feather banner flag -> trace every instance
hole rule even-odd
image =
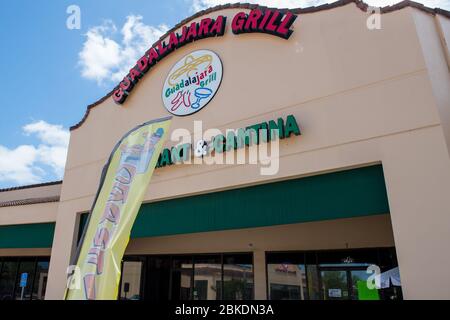
[[[75,286],[68,286],[65,295],[65,300],[106,300],[117,299],[118,290],[121,274],[121,262],[130,237],[131,230],[161,152],[171,121],[171,116],[160,119],[149,121],[131,130],[117,143],[112,152],[107,163],[103,169],[100,183],[87,224],[86,224],[73,266],[79,284]]]

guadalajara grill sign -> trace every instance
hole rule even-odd
[[[112,96],[115,102],[119,104],[123,103],[132,90],[134,86],[145,73],[162,59],[175,50],[191,42],[210,37],[223,36],[225,29],[227,16],[219,15],[214,19],[208,18],[204,18],[197,22],[193,22],[189,25],[185,25],[177,31],[173,31],[162,40],[160,40],[156,43],[143,55],[115,89]],[[297,16],[288,10],[264,9],[257,8],[252,10],[248,13],[240,12],[235,15],[232,20],[231,27],[233,34],[252,33],[266,33],[286,39],[294,32],[290,29]]]

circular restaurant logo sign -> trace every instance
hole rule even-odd
[[[222,64],[218,55],[211,51],[207,50],[199,50],[191,53],[184,57],[176,63],[170,71],[164,83],[162,97],[165,108],[171,113],[178,116],[185,116],[197,112],[209,103],[217,91],[220,85],[222,77]]]

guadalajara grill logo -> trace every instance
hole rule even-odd
[[[168,75],[163,87],[162,94],[163,103],[166,109],[171,113],[178,116],[182,116],[191,114],[200,110],[212,99],[219,87],[222,77],[222,64],[219,57],[213,52],[208,50],[197,50],[184,57],[173,66]]]
[[[197,22],[193,22],[189,25],[185,25],[178,30],[170,33],[163,39],[158,41],[138,60],[136,64],[129,72],[114,90],[112,95],[115,102],[122,105],[136,84],[144,75],[147,72],[163,58],[175,50],[191,42],[205,38],[223,36],[225,31],[227,17],[220,15],[214,19],[210,18],[204,18]],[[256,8],[247,13],[241,11],[235,15],[232,20],[231,27],[233,34],[254,33],[266,33],[286,39],[288,39],[293,32],[290,28],[297,17],[298,16],[287,10],[268,9]]]

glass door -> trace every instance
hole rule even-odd
[[[377,289],[370,289],[367,284],[367,280],[370,275],[366,271],[366,269],[355,267],[338,267],[334,268],[321,268],[320,273],[323,299],[328,300],[379,300],[380,298],[379,293]]]
[[[362,270],[354,269],[349,271],[351,278],[351,300],[380,300],[379,291],[375,288],[368,288],[367,281],[370,275],[366,271],[366,269]]]
[[[0,301],[5,300],[14,300],[14,293],[15,283],[17,276],[17,272],[19,263],[17,259],[13,259],[7,260],[3,262],[2,269],[0,273]]]
[[[216,300],[220,299],[220,293],[222,278],[222,262],[221,255],[200,255],[194,258],[194,276],[193,299],[196,300]]]
[[[193,276],[193,265],[192,256],[187,256],[185,257],[174,257],[172,261],[171,278],[171,292],[170,294],[171,300],[176,301],[191,300],[192,298]]]
[[[146,300],[157,302],[169,300],[171,268],[171,260],[170,256],[148,256],[147,261],[146,276],[144,294]]]
[[[322,287],[323,296],[324,300],[345,300],[349,299],[350,291],[348,274],[347,270],[337,269],[322,269],[320,272]]]
[[[32,299],[35,300],[43,300],[45,299],[45,295],[48,275],[49,266],[49,262],[48,258],[43,260],[39,260],[37,261],[36,270],[34,278],[34,283],[32,295]]]
[[[26,259],[21,259],[18,269],[18,273],[16,277],[16,283],[14,297],[15,295],[15,300],[30,300],[31,298],[33,286],[35,268],[36,262],[34,258],[28,258]],[[23,274],[26,274],[27,280],[25,285],[23,288],[20,286],[21,282],[21,278]]]
[[[142,295],[142,286],[143,280],[142,273],[144,264],[143,261],[138,260],[134,261],[123,261],[122,266],[122,275],[120,287],[119,300],[140,300]]]

